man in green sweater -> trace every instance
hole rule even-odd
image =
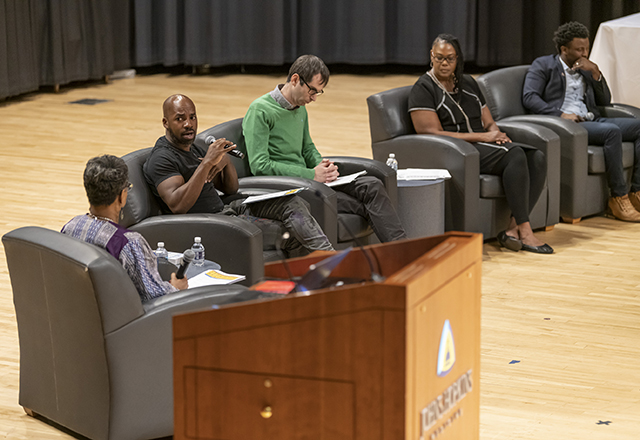
[[[303,55],[296,60],[290,69],[286,84],[279,84],[274,90],[255,100],[250,106],[243,120],[243,130],[250,167],[254,175],[273,175],[302,177],[324,183],[334,181],[339,175],[337,166],[327,159],[323,159],[314,144],[309,134],[308,117],[305,105],[315,101],[323,93],[330,76],[329,70],[321,59],[312,55]],[[336,187],[338,206],[338,212],[358,214],[366,218],[381,242],[386,242],[407,238],[404,229],[381,181],[374,176],[360,176],[351,183]]]

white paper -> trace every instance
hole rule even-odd
[[[220,270],[208,270],[192,278],[188,279],[188,284],[189,288],[193,288],[198,287],[212,285],[222,285],[231,284],[245,279],[246,277],[243,275],[228,274]]]
[[[334,181],[325,184],[328,186],[331,187],[347,184],[350,183],[358,177],[367,173],[366,170],[364,170],[350,175],[342,176],[339,177]]]
[[[268,193],[260,195],[252,196],[247,197],[243,202],[243,204],[247,204],[277,198],[291,195],[295,194],[307,188],[295,188],[297,189],[292,189],[281,191]]]
[[[397,171],[397,180],[428,180],[447,179],[451,178],[449,171],[445,169],[423,169],[410,168],[406,169],[401,169]]]

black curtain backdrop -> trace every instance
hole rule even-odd
[[[439,33],[446,32],[458,36],[468,62],[484,69],[530,63],[535,57],[554,52],[551,35],[559,25],[570,20],[580,21],[589,27],[593,38],[601,22],[640,11],[640,0],[231,0],[0,0],[0,99],[36,90],[40,87],[99,78],[121,69],[151,66],[170,66],[287,65],[304,52],[316,54],[330,64],[371,65],[399,64],[404,65],[427,65],[430,44]]]

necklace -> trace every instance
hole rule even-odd
[[[467,127],[468,133],[473,133],[468,116],[461,106],[451,95],[448,91],[441,83],[437,78],[435,74],[434,75],[430,69],[427,73],[433,80],[436,84],[453,102],[461,112],[465,120]]]
[[[98,216],[89,212],[87,215],[97,220],[107,221],[108,222],[112,222],[113,224],[113,220],[109,218],[105,217]]]

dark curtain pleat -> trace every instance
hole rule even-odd
[[[463,49],[465,59],[473,59],[475,55],[475,32],[476,0],[451,0],[446,2],[433,0],[419,2],[412,0],[387,0],[384,19],[386,46],[385,63],[425,65],[430,63],[430,49],[433,41],[440,33],[448,33],[456,36],[459,40]]]
[[[108,4],[110,8],[111,20],[111,34],[113,41],[113,54],[114,70],[122,70],[130,68],[135,63],[132,55],[133,47],[133,22],[132,18],[133,12],[133,6],[129,0],[109,0]]]
[[[37,55],[34,50],[35,44],[30,12],[34,1],[26,1],[0,0],[0,99],[36,90],[39,86]]]
[[[555,30],[562,24],[569,21],[579,21],[589,28],[592,42],[600,23],[629,14],[640,12],[640,0],[478,0],[478,10],[476,48],[477,54],[475,61],[480,66],[506,66],[530,63],[539,56],[557,52],[552,40]]]
[[[184,2],[177,0],[133,0],[134,4],[135,37],[135,66],[142,66],[159,65],[172,66],[184,63],[184,29],[185,23]],[[200,21],[200,14],[188,18],[191,26]]]
[[[271,0],[267,2],[251,0],[217,1],[202,0],[192,0],[185,3],[185,17],[189,17],[188,21],[189,25],[185,27],[185,63],[191,65],[209,64],[215,66],[235,64],[250,64],[279,65],[289,62],[295,54],[296,10],[296,0]],[[199,17],[193,21],[191,17]]]
[[[204,65],[219,66],[241,64],[286,65],[303,53],[317,54],[330,64],[338,63],[368,65],[393,64],[428,65],[431,41],[440,33],[449,33],[459,37],[467,62],[489,67],[527,64],[539,56],[555,52],[552,39],[555,29],[565,21],[576,20],[588,25],[593,39],[601,22],[640,11],[640,0],[267,0],[0,0],[0,99],[34,90],[43,85],[65,84],[74,81],[100,78],[116,70],[155,65]]]
[[[65,84],[74,81],[98,79],[114,71],[113,34],[111,20],[111,13],[108,2],[97,0],[49,0],[39,2],[34,14],[39,43],[40,79],[41,85]]]

